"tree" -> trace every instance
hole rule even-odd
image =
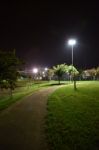
[[[72,78],[74,82],[74,90],[77,90],[76,82],[76,78],[79,73],[75,67],[71,65],[69,66],[68,67],[68,71],[72,77]]]
[[[93,80],[95,80],[96,74],[96,69],[94,68],[90,69],[88,69],[88,71]]]
[[[53,66],[54,74],[58,76],[58,79],[60,85],[60,80],[63,74],[66,73],[67,69],[67,65],[65,64],[59,64],[61,65]]]
[[[6,52],[0,51],[0,87],[3,88],[9,88],[10,90],[10,94],[12,98],[12,89],[13,91],[16,86],[16,83],[15,85],[18,75],[19,75],[18,72],[18,68],[20,65],[21,64],[19,60],[16,56],[15,54],[15,50],[12,52]]]
[[[54,70],[52,69],[48,69],[47,72],[47,76],[49,81],[50,81],[54,74]]]

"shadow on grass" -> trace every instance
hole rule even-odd
[[[53,84],[48,83],[50,84],[42,85],[40,86],[43,87],[54,86],[67,85],[69,83],[59,83],[61,84],[57,83],[51,83]]]

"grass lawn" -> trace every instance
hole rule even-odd
[[[0,110],[2,110],[6,108],[13,103],[17,101],[22,99],[24,96],[32,94],[33,92],[42,88],[45,86],[47,86],[51,83],[45,82],[41,82],[31,83],[26,81],[26,82],[24,81],[20,81],[22,82],[17,82],[17,86],[19,87],[15,88],[15,90],[13,91],[13,95],[12,99],[11,97],[8,90],[6,90],[0,91]]]
[[[25,96],[31,94],[35,91],[45,87],[48,87],[54,84],[56,84],[59,82],[55,81],[50,81],[52,82],[44,81],[35,81],[35,83],[33,82],[24,81],[21,81],[17,82],[17,88],[15,88],[15,90],[13,92],[13,98],[11,98],[8,90],[6,90],[0,91],[0,111],[6,108],[13,103],[19,100],[20,100]],[[64,83],[63,81],[62,83]],[[67,83],[66,81],[65,83]]]
[[[47,125],[46,129],[48,142],[49,143],[49,147],[54,150],[99,150],[99,82],[97,81],[86,81],[88,82],[82,81],[77,85],[78,89],[77,91],[73,91],[73,85],[68,85],[55,91],[50,97],[49,95],[48,104],[48,112],[46,124]]]

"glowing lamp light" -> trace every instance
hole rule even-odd
[[[74,45],[76,45],[76,40],[75,39],[72,39],[68,40],[68,46],[69,44],[72,48],[72,67],[73,65],[73,53]]]
[[[75,45],[76,44],[76,40],[72,39],[71,38],[68,42],[69,45]]]
[[[33,71],[33,73],[36,73],[34,74],[38,73],[38,69],[36,68],[34,68]]]
[[[49,69],[46,67],[45,70],[46,71]]]

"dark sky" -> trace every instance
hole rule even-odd
[[[35,2],[29,3],[27,0],[27,3],[18,3],[13,1],[13,3],[5,2],[5,1],[0,4],[0,48],[6,49],[10,49],[15,48],[17,55],[25,60],[28,67],[37,66],[35,65],[42,66],[47,66],[49,67],[56,64],[60,63],[64,63],[71,64],[71,47],[67,46],[67,42],[69,38],[73,38],[77,39],[77,44],[74,49],[74,63],[77,67],[82,68],[86,68],[95,67],[99,65],[99,12],[98,3],[92,2],[94,3],[74,2],[76,3],[66,1],[65,3],[49,3],[41,2],[33,3]]]

